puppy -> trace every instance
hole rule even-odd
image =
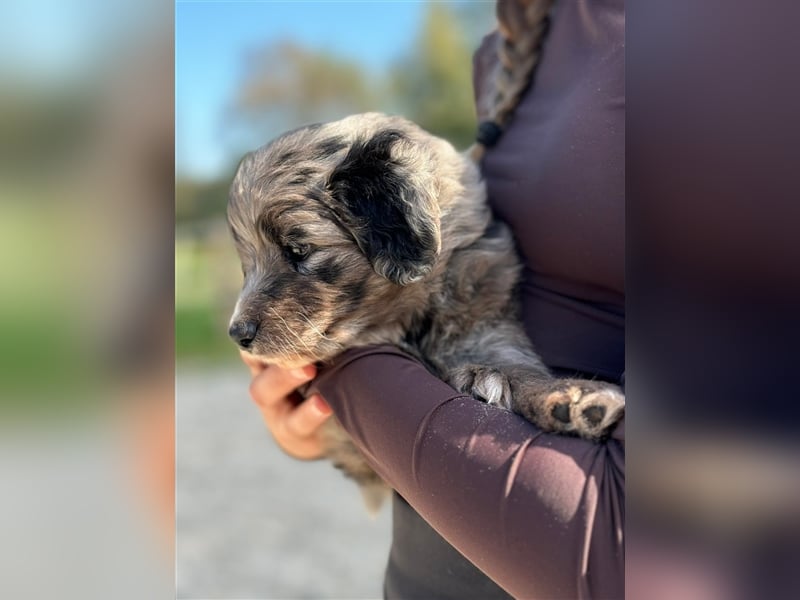
[[[243,158],[231,186],[227,218],[242,264],[245,281],[230,323],[229,334],[239,346],[266,362],[287,368],[327,361],[349,347],[390,342],[421,361],[432,373],[459,390],[487,403],[517,412],[545,431],[576,435],[593,440],[601,439],[623,415],[624,397],[616,387],[602,382],[554,378],[537,357],[518,320],[515,291],[521,268],[508,227],[493,219],[477,166],[447,142],[429,134],[403,118],[370,113],[293,130]],[[378,505],[384,485],[358,454],[334,419],[326,430],[328,453],[333,462],[362,485],[368,505]]]

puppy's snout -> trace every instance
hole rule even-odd
[[[229,334],[232,339],[243,348],[248,348],[254,339],[258,330],[259,325],[256,321],[241,320],[233,323],[229,329]]]

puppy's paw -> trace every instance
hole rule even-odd
[[[507,376],[495,369],[478,365],[467,365],[458,368],[451,373],[449,379],[450,383],[462,393],[469,394],[475,398],[488,404],[502,407],[507,409],[511,409],[511,389]]]
[[[527,402],[517,401],[513,407],[515,411],[529,419],[545,431],[574,434],[586,439],[594,440],[603,439],[624,414],[625,399],[620,390],[613,385],[602,382],[575,380],[556,380],[543,391],[538,393]]]

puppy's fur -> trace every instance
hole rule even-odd
[[[519,323],[514,294],[521,268],[508,227],[492,218],[476,164],[445,142],[401,118],[371,113],[292,131],[244,158],[232,183],[228,209],[229,224],[243,265],[244,285],[231,321],[231,335],[243,347],[266,362],[289,368],[330,359],[348,347],[389,342],[421,360],[433,373],[459,390],[486,402],[515,411],[546,431],[574,434],[590,439],[601,439],[622,414],[625,400],[617,388],[602,382],[553,378],[538,358]],[[330,431],[329,453],[334,462],[363,485],[374,486],[379,480],[340,431]]]

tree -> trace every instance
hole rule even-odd
[[[256,51],[246,58],[244,79],[232,107],[232,117],[258,129],[260,141],[302,124],[337,119],[353,113],[378,109],[381,84],[371,85],[359,64],[328,53],[303,47],[291,42],[280,42]]]
[[[441,3],[429,3],[420,30],[406,56],[395,64],[382,79],[367,73],[359,63],[321,50],[304,47],[289,41],[274,43],[250,53],[245,59],[242,83],[228,112],[226,130],[234,139],[234,147],[252,148],[289,129],[308,123],[337,119],[353,113],[374,110],[403,115],[415,121],[428,131],[446,138],[463,149],[473,141],[476,127],[471,80],[472,54],[482,34],[488,30],[492,21],[493,6],[489,3],[470,3],[453,6]]]
[[[431,2],[413,51],[392,70],[392,87],[401,112],[432,133],[446,138],[460,148],[468,146],[474,138],[476,123],[471,79],[473,40],[469,40],[459,15],[444,4]]]

